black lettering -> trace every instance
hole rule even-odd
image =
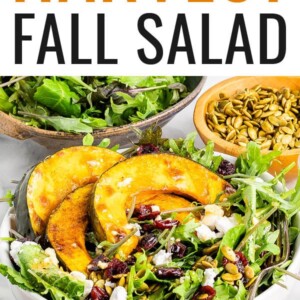
[[[189,64],[196,64],[195,60],[191,41],[189,31],[185,14],[178,14],[176,22],[172,41],[168,60],[168,64],[174,64],[177,52],[186,52],[187,54]],[[184,40],[185,46],[180,46],[178,45],[181,31],[182,31]]]
[[[92,60],[91,59],[87,59],[79,58],[79,15],[77,14],[72,14],[72,31],[71,42],[72,64],[91,64],[92,62]]]
[[[46,53],[49,52],[55,52],[57,56],[57,59],[59,64],[65,64],[62,48],[57,25],[55,15],[53,14],[48,14],[46,20],[42,39],[39,53],[38,57],[37,64],[43,64],[45,60]],[[48,44],[49,36],[51,31],[52,31],[54,43],[54,46],[48,46]]]
[[[97,60],[98,64],[118,64],[118,60],[116,59],[111,59],[105,58],[105,15],[103,14],[98,14],[98,22],[97,20],[98,28],[98,37],[97,41],[98,53]]]
[[[243,14],[236,14],[235,18],[232,32],[229,46],[226,60],[226,64],[232,64],[235,52],[244,52],[247,64],[253,64],[253,60],[249,41]],[[241,35],[243,46],[238,46],[236,45],[239,31],[241,32]]]
[[[32,36],[28,35],[23,35],[23,19],[34,19],[35,15],[33,14],[16,14],[15,17],[15,64],[22,64],[23,42],[24,41],[30,41],[32,40]]]
[[[145,49],[138,49],[138,55],[141,61],[146,64],[153,65],[151,64],[156,64],[160,62],[163,56],[163,48],[159,41],[147,30],[145,28],[145,22],[148,20],[153,20],[155,23],[156,27],[161,27],[162,25],[161,19],[158,15],[151,13],[142,14],[138,21],[138,30],[139,32],[148,42],[152,44],[156,51],[156,55],[152,58],[148,58],[145,53]]]
[[[222,64],[222,59],[214,59],[210,58],[210,54],[209,45],[210,45],[209,38],[209,14],[203,14],[202,19],[202,63],[205,64]]]
[[[282,16],[275,14],[261,14],[260,17],[261,34],[260,35],[260,63],[263,64],[275,64],[279,63],[284,59],[286,52],[286,24],[284,19]],[[270,20],[271,19],[277,21],[278,25],[278,53],[276,57],[274,58],[268,58],[267,49],[268,51],[267,39],[268,41],[268,20]]]

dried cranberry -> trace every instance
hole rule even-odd
[[[248,265],[249,263],[247,259],[243,253],[241,252],[235,251],[237,252],[235,252],[238,259],[239,260],[241,261],[244,267]]]
[[[110,262],[109,258],[102,254],[92,260],[89,264],[87,268],[89,269],[87,270],[91,272],[94,271],[96,272],[101,270],[101,268],[99,266],[99,262],[108,263]]]
[[[222,162],[221,162],[217,171],[217,173],[224,176],[229,175],[231,175],[235,173],[235,165],[230,162],[226,160],[222,160]]]
[[[154,224],[154,226],[158,229],[170,229],[175,226],[178,226],[180,222],[177,220],[158,220],[156,221],[155,219]]]
[[[225,257],[223,257],[222,261],[222,265],[225,267],[228,262],[229,264],[229,260]]]
[[[179,268],[171,268],[173,267],[167,268],[165,268],[161,267],[163,268],[158,268],[155,273],[158,278],[163,279],[173,279],[182,277],[184,274],[183,270]]]
[[[97,286],[94,286],[92,289],[90,296],[90,299],[93,300],[109,300],[109,296],[110,297],[106,291],[106,290]]]
[[[128,266],[131,266],[135,264],[136,260],[137,259],[133,256],[129,256],[126,261],[125,261]]]
[[[155,230],[155,228],[153,224],[141,224],[142,230],[144,232],[151,232],[154,228]]]
[[[158,241],[157,237],[153,234],[147,234],[140,240],[139,244],[139,247],[145,250],[148,250],[153,248],[154,247],[155,247],[158,242]]]
[[[184,257],[187,247],[183,244],[179,242],[178,242],[171,244],[170,252],[173,253],[173,257],[181,258]]]
[[[129,270],[128,265],[124,262],[123,262],[118,259],[115,258],[110,261],[107,267],[104,272],[104,275],[105,279],[112,279],[114,275],[123,274],[125,274],[129,272]]]
[[[215,297],[216,293],[216,290],[212,287],[207,285],[205,286],[201,286],[198,290],[194,295],[192,299],[193,300],[203,299],[205,298],[200,297],[200,296],[205,294],[208,296],[205,299],[206,300],[211,300]]]
[[[151,220],[156,218],[160,213],[160,211],[152,211],[152,206],[150,205],[141,205],[139,208],[135,209],[134,215],[136,215],[140,221],[147,220]]]
[[[139,155],[151,153],[156,153],[160,152],[159,147],[153,144],[149,143],[147,144],[143,144],[138,147],[137,151],[137,155]]]

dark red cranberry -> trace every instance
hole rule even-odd
[[[235,170],[235,165],[230,162],[226,160],[222,160],[221,164],[220,164],[218,169],[217,172],[219,174],[224,176],[229,175],[230,175],[234,174],[236,169]]]
[[[152,206],[150,205],[141,205],[139,208],[135,209],[134,215],[137,216],[138,220],[142,221],[145,220],[152,220],[156,218],[160,213],[160,211],[152,211]]]
[[[161,267],[163,268],[158,268],[155,273],[158,278],[163,279],[173,279],[182,277],[184,274],[183,270],[179,268],[173,268],[171,267],[167,268]]]
[[[144,232],[151,232],[154,228],[155,230],[155,228],[153,224],[141,224],[142,230]]]
[[[228,262],[229,264],[229,260],[225,257],[223,257],[222,261],[222,265],[225,267]]]
[[[92,289],[90,296],[90,299],[93,300],[109,300],[109,296],[110,297],[106,291],[106,290],[97,286],[94,286]]]
[[[241,252],[235,251],[237,252],[235,252],[238,259],[239,260],[241,261],[244,267],[248,265],[249,263],[245,255]]]
[[[158,242],[158,241],[157,237],[153,234],[149,233],[151,234],[146,234],[140,241],[139,243],[139,247],[145,250],[149,250],[156,246]]]
[[[147,154],[152,153],[158,153],[160,152],[159,147],[153,144],[149,143],[150,144],[143,144],[138,147],[137,151],[137,155]]]
[[[154,224],[154,226],[158,229],[170,229],[175,226],[177,226],[181,223],[177,220],[158,220],[156,221],[155,219]]]
[[[105,279],[112,279],[114,275],[123,274],[125,274],[129,272],[129,270],[128,265],[124,262],[120,261],[119,259],[113,258],[108,264],[107,268],[104,271],[104,275]]]
[[[187,247],[183,244],[179,242],[178,242],[171,244],[170,252],[173,253],[173,257],[181,258],[184,257]]]
[[[125,262],[128,266],[131,266],[135,264],[136,260],[137,259],[133,256],[129,256]]]
[[[211,300],[215,297],[216,293],[216,290],[212,287],[207,285],[205,286],[201,286],[198,290],[194,295],[192,299],[193,300],[197,300],[201,298],[200,297],[200,296],[206,294],[208,295],[205,299],[206,300]],[[203,297],[201,299],[204,299]]]
[[[89,263],[88,267],[87,267],[90,272],[94,271],[96,272],[101,270],[98,265],[99,262],[109,263],[109,258],[102,254],[100,255],[95,258]]]

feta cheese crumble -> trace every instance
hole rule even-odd
[[[216,237],[216,233],[210,229],[207,225],[203,224],[200,225],[200,226],[196,228],[196,234],[200,241],[204,242],[209,240],[217,238]]]
[[[156,266],[161,265],[167,264],[172,262],[172,253],[166,252],[166,250],[160,250],[158,253],[153,256],[153,262]]]
[[[45,254],[48,255],[49,259],[47,260],[57,266],[59,265],[59,260],[57,258],[55,250],[52,248],[48,248],[46,249],[45,250]]]
[[[126,300],[127,298],[127,292],[125,288],[121,286],[117,286],[113,291],[110,297],[110,300]]]
[[[84,283],[84,292],[82,298],[83,299],[85,299],[91,292],[94,284],[92,280],[88,280],[86,279],[86,275],[81,272],[77,271],[72,271],[70,274],[71,276],[80,281],[83,281]]]
[[[216,229],[221,233],[224,235],[226,232],[237,225],[237,223],[234,217],[229,217],[231,218],[225,217],[220,217],[216,222]]]
[[[202,285],[204,286],[208,286],[206,285],[213,287],[214,285],[215,280],[214,280],[217,275],[217,272],[212,268],[207,268],[209,269],[205,269],[204,274],[204,280]]]
[[[131,230],[135,229],[137,230],[134,235],[137,236],[141,236],[141,232],[139,231],[143,228],[137,223],[130,223],[126,225],[125,228],[126,229]]]

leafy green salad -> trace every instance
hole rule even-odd
[[[293,246],[300,230],[293,226],[293,218],[300,208],[300,182],[299,178],[294,189],[288,190],[285,185],[284,176],[292,166],[288,167],[272,178],[264,175],[271,163],[281,153],[276,151],[263,156],[257,145],[252,142],[248,144],[246,152],[239,157],[234,164],[215,154],[213,142],[209,142],[203,150],[195,147],[195,133],[190,134],[184,139],[167,139],[161,137],[161,129],[152,129],[142,134],[138,143],[123,154],[130,156],[153,152],[170,152],[196,161],[230,182],[233,189],[227,201],[221,202],[216,199],[215,203],[204,205],[196,203],[192,206],[168,210],[152,205],[143,205],[128,212],[128,220],[133,229],[131,235],[125,237],[117,244],[112,244],[107,241],[97,242],[92,231],[86,234],[86,241],[93,259],[88,266],[90,274],[89,278],[76,273],[63,270],[51,249],[38,244],[18,239],[12,243],[10,253],[16,265],[16,269],[0,264],[0,273],[15,284],[26,290],[36,292],[49,299],[134,300],[161,300],[165,299],[196,300],[200,299],[215,300],[237,300],[250,299],[275,284],[283,285],[281,278],[286,274],[299,279],[297,275],[291,274],[287,269],[292,260]],[[137,249],[125,261],[115,256],[119,247],[133,235],[138,235],[139,241]],[[85,144],[92,144],[94,140],[90,136],[85,139]]]
[[[7,113],[31,126],[60,131],[79,133],[90,133],[94,130],[110,126],[118,126],[143,120],[156,114],[175,104],[189,94],[185,81],[186,77],[174,76],[158,76],[136,77],[123,76],[115,77],[110,76],[106,77],[55,76],[49,77],[27,76],[29,77],[0,77],[0,111]]]

